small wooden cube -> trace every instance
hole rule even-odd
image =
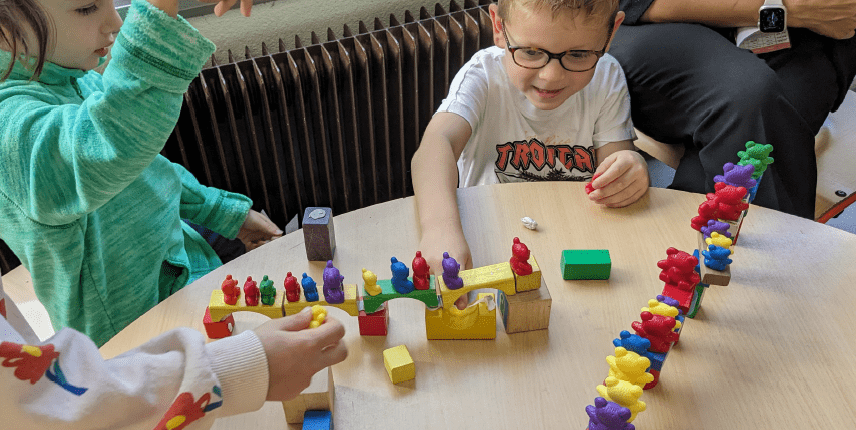
[[[334,227],[332,213],[332,209],[325,207],[307,207],[304,213],[303,222],[303,229],[306,252],[308,261],[325,261],[332,260],[336,245],[335,240]]]
[[[608,250],[562,250],[561,265],[563,279],[568,280],[604,280],[609,278],[611,270],[611,260]]]
[[[385,367],[394,385],[404,381],[410,380],[415,378],[415,364],[405,345],[400,345],[395,347],[384,350],[383,354]]]
[[[501,313],[505,330],[507,334],[544,329],[548,328],[549,324],[552,300],[548,289],[542,278],[540,288],[524,292],[519,292],[515,295],[509,296],[500,291],[498,295],[498,307]]]
[[[381,308],[375,312],[369,314],[364,311],[359,311],[358,319],[358,323],[361,336],[386,336],[388,333],[389,320],[388,313],[388,302],[381,306]]]

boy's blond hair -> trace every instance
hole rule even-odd
[[[587,17],[604,20],[611,29],[619,8],[619,0],[497,0],[498,6],[498,14],[503,20],[507,20],[510,15],[510,11],[515,7],[526,5],[531,5],[535,7],[547,7],[556,17],[561,11],[568,10],[576,16],[577,13],[584,12]]]

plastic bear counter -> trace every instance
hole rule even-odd
[[[705,196],[655,188],[633,206],[615,210],[592,205],[586,198],[583,183],[548,182],[486,186],[457,190],[463,225],[476,269],[510,261],[513,237],[519,237],[535,257],[552,302],[547,330],[505,332],[499,311],[504,305],[517,306],[523,293],[541,298],[539,289],[496,299],[496,338],[487,340],[428,340],[426,334],[426,302],[412,299],[388,300],[379,327],[389,318],[386,336],[361,336],[358,319],[345,310],[327,306],[328,318],[337,318],[345,324],[349,358],[332,369],[335,397],[332,417],[336,428],[495,429],[545,428],[586,429],[591,413],[604,423],[622,413],[596,401],[598,385],[612,391],[619,384],[607,379],[612,366],[604,357],[611,356],[617,372],[629,372],[637,363],[611,343],[615,338],[630,352],[631,322],[640,321],[640,309],[663,289],[658,262],[667,258],[666,249],[693,250],[700,246],[689,225]],[[853,337],[856,269],[849,256],[856,255],[856,236],[825,226],[751,205],[733,252],[729,285],[709,285],[694,320],[685,322],[679,343],[673,344],[655,389],[641,395],[646,407],[631,423],[639,429],[688,429],[849,428],[854,420],[856,341]],[[295,232],[246,254],[179,291],[126,328],[101,349],[108,358],[174,327],[185,326],[204,332],[203,317],[214,290],[219,290],[227,274],[232,274],[243,300],[246,277],[251,276],[263,293],[263,275],[274,281],[280,307],[287,271],[300,281],[304,272],[316,281],[319,300],[323,300],[324,262],[307,261],[302,232]],[[377,281],[390,279],[391,256],[410,268],[420,239],[413,198],[405,198],[335,216],[335,264],[346,285],[364,288],[363,267],[375,274]],[[609,250],[611,273],[606,280],[564,280],[559,267],[563,249]],[[214,429],[300,429],[300,424],[286,425],[281,403],[268,403],[259,411],[217,421]],[[415,379],[393,385],[384,365],[383,350],[405,344],[417,370]],[[270,317],[253,312],[233,312],[235,332],[249,330]],[[537,230],[528,230],[519,220],[527,215],[538,222]],[[498,294],[496,289],[473,293],[473,303],[478,294]],[[626,343],[619,335],[629,330]],[[648,379],[639,374],[638,384]]]

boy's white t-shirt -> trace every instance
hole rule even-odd
[[[438,112],[452,112],[462,117],[472,126],[472,134],[458,161],[460,187],[509,182],[555,180],[586,181],[591,178],[597,166],[593,150],[610,142],[636,139],[630,115],[630,101],[624,73],[616,59],[607,54],[600,59],[591,82],[554,110],[542,110],[533,106],[522,92],[511,84],[502,63],[506,50],[495,46],[478,51],[457,74],[452,82],[449,93],[438,108]]]

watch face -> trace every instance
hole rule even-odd
[[[765,8],[760,10],[759,21],[759,30],[766,33],[781,32],[785,30],[785,11],[783,8],[775,7]]]

